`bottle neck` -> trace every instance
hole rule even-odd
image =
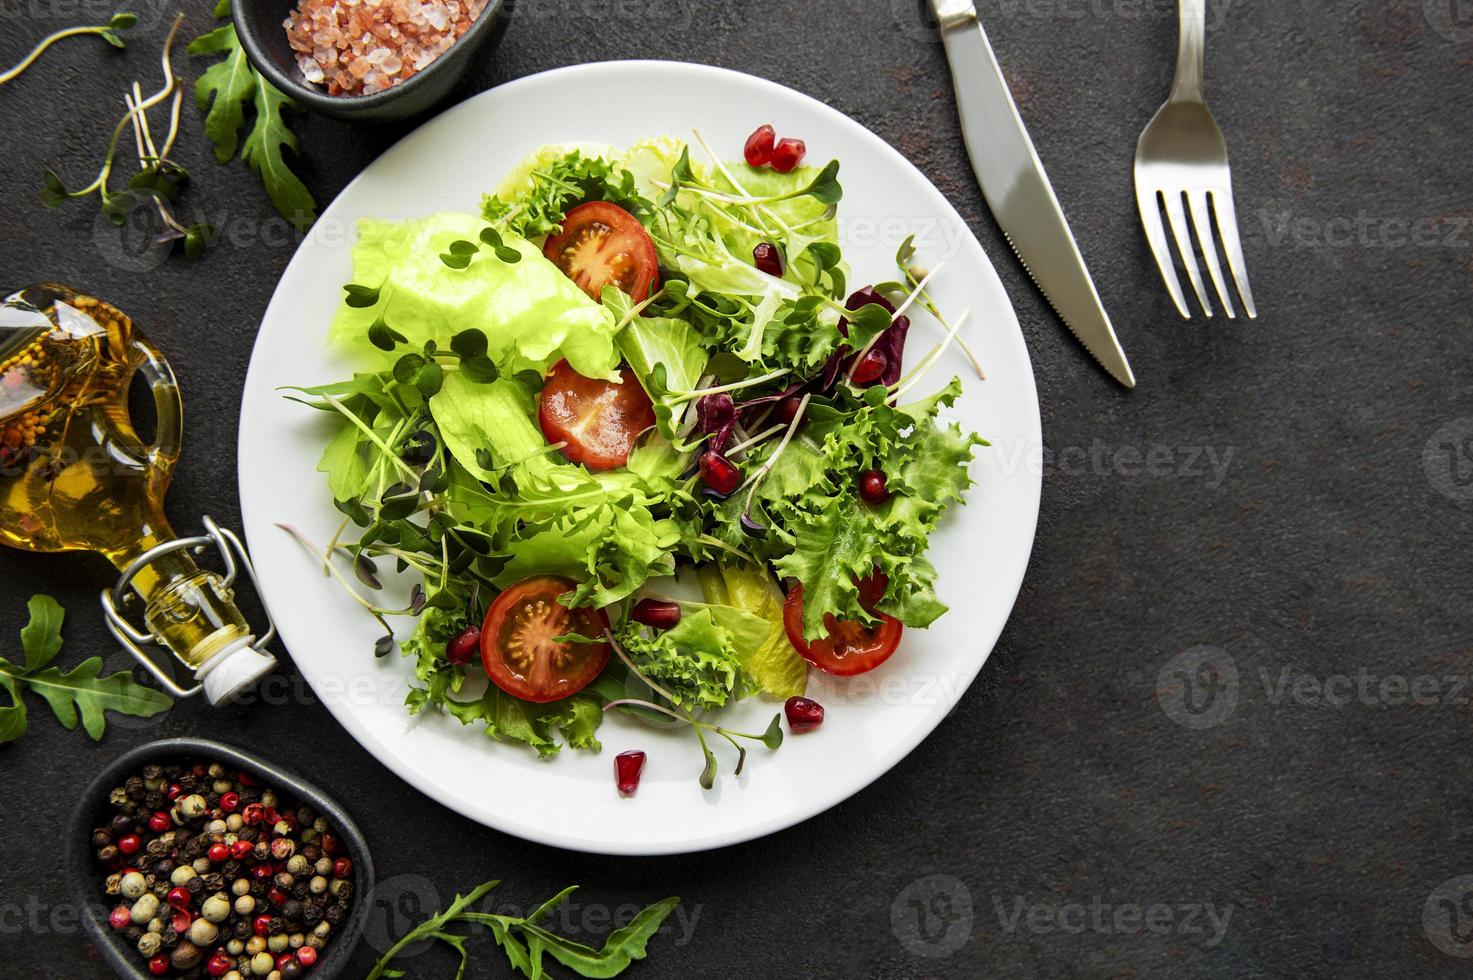
[[[180,549],[160,555],[139,568],[131,581],[131,588],[145,604],[144,620],[149,630],[185,664],[196,670],[224,647],[250,634],[249,627],[235,603],[234,593],[217,573],[200,569],[188,551]],[[107,555],[121,572],[152,548],[176,538],[166,522],[161,522],[125,552],[112,552]]]

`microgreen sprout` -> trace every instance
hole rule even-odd
[[[120,49],[125,47],[124,41],[116,32],[130,29],[137,24],[138,16],[127,12],[120,12],[113,15],[107,24],[99,25],[74,27],[58,31],[46,37],[19,63],[10,69],[0,74],[0,85],[6,84],[19,76],[37,60],[50,46],[63,39],[74,36],[97,35],[109,44]]]
[[[944,329],[949,329],[950,325],[947,320],[925,290],[924,286],[931,276],[926,270],[913,262],[915,254],[914,235],[907,237],[898,250],[896,257],[896,264],[904,276],[907,284],[915,290],[914,295],[918,296],[926,308]],[[980,379],[985,380],[986,376],[978,358],[962,337],[957,335],[956,342],[968,359]]]

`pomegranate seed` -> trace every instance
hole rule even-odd
[[[869,470],[862,473],[859,479],[859,494],[866,503],[877,506],[886,502],[890,497],[886,484],[885,474],[878,470]]]
[[[744,156],[747,163],[753,167],[764,167],[772,161],[776,136],[775,130],[771,125],[765,124],[756,129],[747,139],[744,149]]]
[[[824,718],[824,708],[815,701],[805,697],[795,696],[789,698],[785,703],[785,713],[790,731],[796,734],[810,731],[820,726]]]
[[[772,155],[771,164],[774,170],[780,173],[789,173],[801,164],[806,154],[806,144],[801,140],[789,138],[785,138],[777,142]]]
[[[250,856],[254,850],[254,846],[250,841],[238,840],[230,846],[232,858],[238,861]]]
[[[235,960],[226,953],[221,952],[212,956],[206,966],[206,972],[211,976],[223,976],[234,968]]]
[[[179,784],[175,783],[169,785],[166,791],[166,797],[171,801],[177,799],[183,792],[182,788]]]
[[[853,370],[852,379],[854,383],[862,385],[869,384],[878,380],[884,373],[888,365],[888,359],[882,351],[872,348],[864,354],[860,361]]]
[[[112,929],[121,931],[128,928],[131,923],[131,917],[130,908],[124,904],[113,909],[109,914],[109,924]]]
[[[170,817],[166,812],[158,811],[151,815],[148,821],[148,825],[151,830],[157,833],[162,833],[166,831],[170,828],[172,822]]]
[[[304,967],[309,968],[315,965],[318,955],[317,950],[313,947],[305,945],[296,951],[296,955],[300,964]]]
[[[681,611],[678,603],[648,598],[636,602],[631,615],[634,621],[658,630],[667,630],[677,625],[681,618]]]
[[[353,862],[348,858],[339,858],[333,862],[332,870],[335,877],[340,878],[346,878],[350,877],[353,871]]]
[[[699,470],[702,481],[713,490],[722,495],[730,495],[739,487],[742,476],[738,467],[727,458],[713,451],[706,451],[699,457]]]
[[[165,975],[169,972],[170,966],[170,961],[168,956],[162,954],[152,957],[148,962],[149,971],[152,975],[159,976]]]
[[[262,936],[269,936],[271,925],[271,916],[262,914],[253,919],[252,930],[255,935]]]
[[[264,818],[264,807],[259,803],[250,803],[242,810],[242,817],[245,824],[249,826],[254,826],[260,824]]]
[[[781,277],[785,271],[779,250],[773,245],[764,241],[755,246],[753,252],[754,264],[761,271],[773,277]]]
[[[174,887],[167,893],[166,902],[170,907],[177,909],[187,908],[191,904],[192,898],[188,890],[182,887]]]
[[[797,416],[801,403],[801,399],[796,396],[790,396],[781,400],[778,404],[777,409],[777,413],[784,422],[791,423]]]
[[[633,750],[620,753],[615,758],[616,776],[619,792],[626,796],[633,795],[637,790],[647,757],[645,752],[637,750]]]
[[[452,664],[461,667],[480,655],[481,627],[472,625],[467,628],[449,642],[446,648],[446,658]]]
[[[228,846],[223,843],[211,844],[207,852],[208,859],[215,863],[222,863],[228,860],[230,856],[230,850]]]
[[[239,808],[239,795],[234,792],[227,792],[220,797],[219,804],[221,809],[227,813],[233,813]]]

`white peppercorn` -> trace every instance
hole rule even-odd
[[[192,794],[183,798],[176,806],[180,816],[187,820],[198,818],[207,811],[208,805],[204,797],[198,794]]]
[[[219,930],[216,924],[207,918],[200,918],[193,921],[189,926],[188,935],[190,942],[202,947],[211,945],[218,938]]]
[[[217,924],[223,922],[230,916],[231,904],[225,893],[216,893],[205,900],[201,907],[201,915],[204,920]]]
[[[287,935],[283,933],[277,933],[269,937],[267,941],[267,947],[270,952],[274,954],[281,953],[285,951],[290,943]]]
[[[328,887],[328,879],[320,875],[316,875],[309,881],[309,889],[312,894],[319,895],[325,893]]]
[[[144,894],[147,889],[146,881],[143,875],[135,870],[121,877],[119,884],[121,895],[130,900],[137,900]]]
[[[139,939],[137,945],[138,952],[145,958],[150,958],[156,955],[162,947],[162,938],[158,933],[146,932]]]
[[[266,949],[266,941],[265,937],[253,935],[246,941],[245,948],[246,953],[253,956]]]
[[[226,944],[226,950],[229,955],[238,957],[244,952],[245,946],[244,940],[236,939],[230,939]]]
[[[141,926],[149,922],[155,915],[159,908],[159,901],[152,893],[144,892],[135,902],[130,911],[130,916],[134,924]]]
[[[305,856],[298,854],[293,854],[288,861],[286,867],[287,871],[295,876],[299,876],[307,871],[310,865]]]
[[[254,897],[248,894],[237,897],[233,907],[238,915],[249,916],[254,912],[256,905]]]
[[[263,951],[256,954],[252,957],[250,965],[252,973],[257,976],[266,977],[274,968],[274,958],[268,953]]]
[[[189,881],[199,876],[191,864],[182,864],[174,869],[170,876],[170,881],[172,885],[182,887],[187,885]]]
[[[236,896],[241,896],[249,894],[251,885],[249,879],[243,877],[237,879],[233,882],[231,887],[232,893]]]
[[[322,857],[315,863],[314,868],[315,873],[319,875],[326,876],[330,874],[332,869],[332,860],[326,857]]]
[[[245,826],[243,816],[238,813],[233,813],[226,817],[226,829],[233,833],[239,832]]]
[[[212,865],[208,857],[201,857],[192,862],[192,866],[197,874],[204,874],[211,870]]]

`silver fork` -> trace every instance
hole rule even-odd
[[[1226,141],[1204,99],[1204,55],[1206,28],[1206,0],[1179,0],[1180,27],[1178,61],[1170,97],[1143,131],[1138,143],[1135,172],[1137,202],[1145,231],[1167,287],[1183,318],[1192,318],[1176,270],[1160,210],[1164,204],[1171,235],[1205,315],[1212,318],[1213,310],[1194,251],[1186,216],[1187,210],[1220,303],[1231,320],[1236,315],[1214,242],[1211,217],[1215,216],[1228,263],[1248,316],[1256,319],[1256,310],[1244,263],[1233,198]]]

